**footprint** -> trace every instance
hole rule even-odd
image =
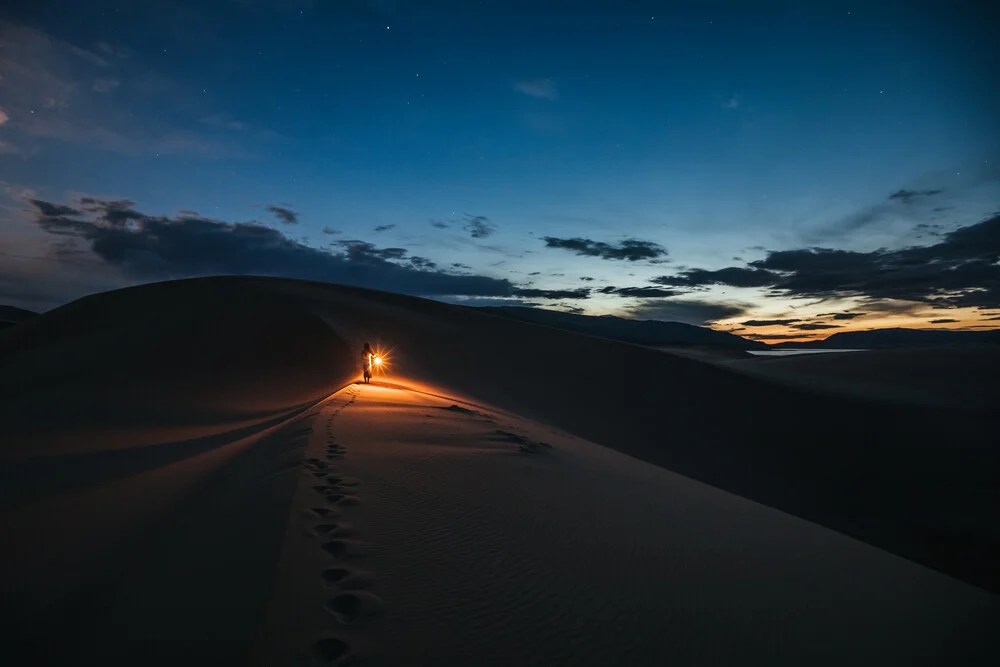
[[[373,594],[362,591],[354,591],[338,594],[326,603],[326,607],[341,623],[350,624],[381,613],[383,606],[382,600]]]
[[[367,555],[367,550],[360,544],[350,540],[336,539],[323,543],[322,548],[330,554],[339,558],[352,558],[361,557]]]
[[[320,516],[328,516],[334,512],[328,508],[312,508],[311,511],[316,514]]]
[[[336,586],[343,590],[356,590],[368,588],[373,585],[374,581],[372,575],[365,571],[357,570],[351,570],[344,568],[331,568],[324,571],[322,575],[325,582],[328,586]]]
[[[338,524],[321,524],[314,527],[315,534],[332,537],[347,537],[354,533],[352,529],[346,526]]]
[[[316,653],[320,659],[328,663],[334,663],[347,656],[350,651],[350,646],[342,640],[331,637],[317,641],[314,647]]]
[[[342,501],[346,496],[343,494],[337,493],[333,490],[329,489],[328,487],[324,487],[325,496],[326,500],[332,503],[338,503]]]
[[[338,504],[346,506],[354,506],[360,504],[360,500],[357,496],[349,495],[342,495],[338,501]]]
[[[312,473],[314,477],[318,478],[322,478],[327,476],[329,474],[326,472],[320,471],[318,472],[314,472]]]

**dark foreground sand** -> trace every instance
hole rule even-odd
[[[1000,654],[988,631],[1000,621],[999,597],[983,589],[995,584],[996,458],[992,417],[812,395],[704,362],[510,321],[447,305],[360,290],[265,279],[216,279],[146,286],[82,300],[0,334],[0,573],[1,645],[24,664],[259,664],[487,665],[616,664],[994,664]],[[374,385],[356,386],[354,358],[362,338],[393,346],[393,372]],[[846,536],[845,531],[907,558]]]

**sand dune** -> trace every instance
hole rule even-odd
[[[1000,347],[990,345],[898,349],[766,357],[753,357],[743,360],[732,359],[726,360],[729,367],[751,375],[781,382],[797,388],[860,397],[864,399],[962,411],[987,413],[995,410],[994,385],[1000,374]]]
[[[984,438],[996,424],[984,415],[957,421],[949,411],[874,408],[862,401],[815,397],[704,362],[504,319],[449,305],[357,289],[271,279],[207,279],[152,285],[83,299],[5,332],[0,339],[0,525],[3,531],[0,619],[5,645],[34,656],[24,664],[300,664],[466,665],[471,664],[970,664],[999,657],[987,631],[1000,620],[998,597],[953,576],[989,583],[997,463]],[[364,338],[394,347],[392,374],[373,386],[355,386],[354,355]],[[953,573],[949,576],[797,517],[810,519]],[[930,525],[941,526],[947,540],[927,548]]]

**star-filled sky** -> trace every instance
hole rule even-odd
[[[992,47],[999,11],[971,1],[710,0],[678,3],[623,0],[38,0],[0,9],[0,302],[42,311],[95,291],[174,277],[221,274],[278,275],[356,284],[465,304],[515,304],[706,325],[764,341],[807,340],[840,331],[887,326],[983,328],[1000,326],[1000,63]]]

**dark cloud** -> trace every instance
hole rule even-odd
[[[916,199],[940,194],[943,190],[913,190],[901,189],[889,195],[889,200],[898,200],[906,204],[912,203]]]
[[[443,221],[431,220],[430,223],[431,226],[440,229],[445,229],[449,228],[449,224]]]
[[[83,197],[79,200],[82,209],[86,211],[97,213],[103,213],[110,210],[125,210],[130,209],[135,206],[136,202],[127,199],[115,200],[106,200],[90,197]]]
[[[461,275],[435,270],[429,259],[409,257],[404,248],[379,248],[370,243],[355,240],[337,242],[340,252],[313,248],[287,237],[278,230],[256,223],[230,223],[197,216],[152,216],[124,207],[122,203],[88,198],[86,203],[92,219],[45,215],[41,212],[47,203],[39,204],[35,223],[50,234],[75,239],[89,245],[91,254],[132,282],[209,275],[268,275],[339,283],[415,295],[463,295],[513,298],[517,289],[509,280],[474,275]]]
[[[774,276],[771,272],[759,269],[735,267],[729,267],[720,270],[688,269],[674,276],[662,276],[655,278],[650,282],[662,285],[682,287],[695,287],[716,284],[730,285],[736,287],[761,287],[771,285],[774,281]]]
[[[590,297],[590,290],[586,288],[566,289],[560,290],[556,289],[552,290],[528,288],[517,288],[512,292],[516,296],[530,298],[559,299],[586,299]]]
[[[722,319],[742,314],[748,310],[746,306],[730,304],[715,303],[696,300],[682,300],[663,299],[643,301],[628,308],[627,311],[632,318],[665,321],[673,321],[699,325],[704,325]]]
[[[743,334],[743,337],[749,339],[758,341],[775,340],[787,340],[807,338],[811,338],[817,336],[814,334]]]
[[[752,327],[775,326],[783,326],[802,321],[799,319],[773,319],[771,320],[748,320],[741,323],[745,326]]]
[[[462,228],[469,233],[472,238],[485,238],[491,236],[497,227],[485,216],[467,216]]]
[[[827,299],[857,297],[866,299],[865,307],[870,310],[879,308],[874,304],[891,302],[881,307],[901,311],[914,308],[914,303],[946,308],[966,306],[984,308],[1000,308],[1000,214],[985,221],[949,232],[933,245],[864,252],[824,248],[809,248],[768,252],[764,259],[753,261],[746,267],[730,267],[718,270],[688,269],[675,276],[663,276],[652,281],[661,285],[695,287],[717,284],[739,287],[767,287],[772,293],[785,296]]]
[[[387,225],[379,225],[374,228],[374,232],[379,233],[391,230],[397,226],[394,224],[389,224]]]
[[[414,266],[422,270],[435,270],[438,268],[438,264],[426,258],[418,256],[412,256],[409,261]]]
[[[643,298],[661,298],[675,296],[679,293],[675,290],[664,289],[659,287],[623,287],[623,288],[608,286],[598,290],[599,292],[607,294],[615,294],[622,297]]]
[[[943,318],[939,319],[930,320],[930,324],[943,324],[956,323],[960,321],[956,319]]]
[[[451,263],[451,267],[454,268],[465,270],[471,270],[472,267],[463,263],[457,262]]]
[[[791,328],[804,331],[823,330],[841,328],[841,325],[828,324],[822,323],[802,323],[800,324],[792,324]]]
[[[1000,321],[1000,316],[993,316],[995,317],[991,317],[985,318],[985,321]]]
[[[322,231],[325,234],[330,235],[334,235],[342,233],[341,230],[335,229],[328,226],[325,226]]]
[[[27,200],[44,216],[54,217],[57,216],[77,216],[82,215],[82,212],[74,208],[67,206],[34,199]]]
[[[535,271],[528,274],[530,276],[536,276],[541,274],[541,272],[537,271]]]
[[[267,207],[267,210],[272,213],[284,224],[298,224],[298,213],[285,207],[272,205]]]
[[[832,314],[833,320],[851,320],[864,315],[867,313],[836,313]]]
[[[625,260],[629,261],[650,260],[661,258],[667,256],[667,250],[658,244],[653,242],[636,239],[627,239],[617,244],[613,244],[582,238],[560,238],[545,236],[543,240],[548,248],[558,248],[571,251],[578,255],[596,257],[608,260]]]
[[[589,282],[594,280],[594,278],[593,277],[585,276],[580,278],[581,281]]]
[[[374,263],[401,260],[407,257],[407,249],[395,247],[389,248],[379,248],[368,242],[357,240],[338,241],[333,244],[343,248],[348,259],[355,262]]]

